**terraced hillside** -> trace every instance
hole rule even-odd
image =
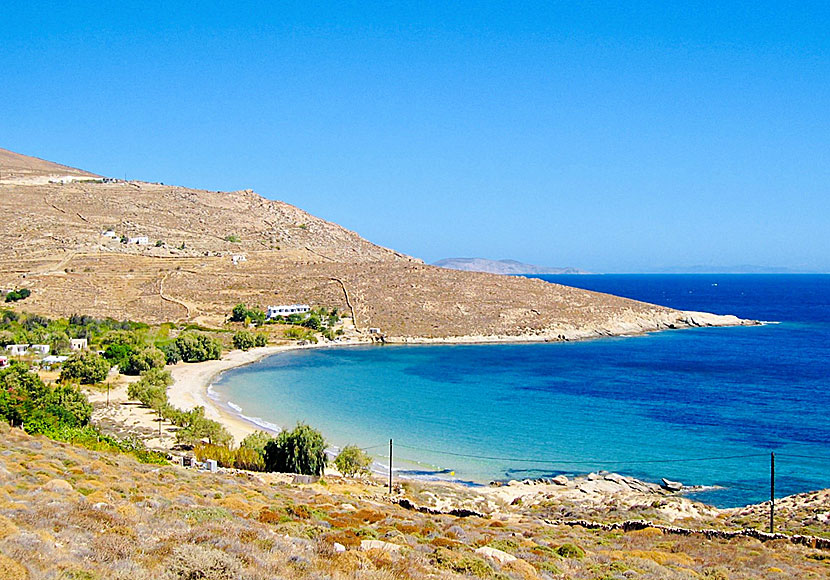
[[[358,332],[379,326],[388,338],[400,340],[460,338],[471,340],[518,337],[555,340],[637,332],[702,324],[735,324],[738,320],[695,316],[652,305],[533,280],[443,269],[423,264],[420,260],[371,243],[357,234],[286,203],[266,199],[251,191],[220,192],[141,182],[104,179],[81,171],[1,150],[0,185],[0,288],[29,288],[33,295],[18,307],[52,316],[82,313],[159,322],[175,319],[218,324],[237,302],[261,305],[299,301],[353,311]],[[123,243],[130,239],[143,239],[148,243]]]

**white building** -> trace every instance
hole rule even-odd
[[[86,350],[88,347],[88,342],[86,338],[80,338],[76,339],[70,339],[70,349],[74,351]]]
[[[46,368],[50,368],[55,365],[61,364],[69,358],[66,356],[60,356],[50,355],[45,357],[40,361],[41,367]]]
[[[237,265],[242,262],[246,262],[247,260],[246,256],[241,254],[239,255],[232,255],[232,261],[233,265]]]
[[[310,306],[306,304],[295,304],[291,305],[286,305],[268,306],[265,318],[270,319],[280,316],[286,317],[292,314],[303,314],[310,311]]]
[[[139,236],[135,237],[127,237],[127,244],[145,245],[149,245],[149,240],[148,236]]]
[[[9,364],[8,357],[4,356],[0,356],[0,368],[4,368],[9,366]]]
[[[28,351],[31,352],[33,351],[38,353],[42,356],[48,355],[50,351],[50,345],[44,344],[33,344],[29,346]]]
[[[8,351],[10,356],[22,356],[26,354],[29,346],[28,344],[14,344],[5,346],[7,351]]]
[[[118,237],[115,231],[111,229],[109,229],[101,233],[102,236],[110,238],[116,238]]]

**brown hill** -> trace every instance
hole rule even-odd
[[[359,331],[378,326],[390,338],[402,340],[471,337],[478,339],[507,338],[556,339],[639,332],[674,326],[738,323],[737,319],[717,319],[534,280],[443,269],[368,242],[355,233],[282,202],[267,200],[249,190],[227,193],[140,182],[97,179],[92,174],[5,151],[3,175],[36,177],[40,180],[3,179],[0,184],[0,288],[30,288],[33,295],[18,307],[53,316],[81,313],[158,322],[177,319],[219,324],[237,302],[262,306],[299,301],[354,311]],[[59,173],[84,180],[52,183],[42,177]],[[148,244],[122,243],[121,238],[147,238]]]
[[[23,181],[36,181],[40,178],[51,178],[56,180],[69,177],[78,179],[99,177],[92,173],[33,157],[23,155],[4,149],[0,148],[0,182]]]

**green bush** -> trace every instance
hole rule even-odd
[[[208,336],[202,333],[194,332],[185,332],[176,338],[175,343],[183,361],[188,362],[201,362],[207,360],[216,360],[221,357],[222,349],[221,343],[216,339]]]
[[[208,459],[215,459],[219,465],[223,467],[242,469],[252,471],[264,471],[264,461],[263,456],[252,449],[245,447],[241,447],[235,450],[226,445],[222,445],[199,443],[194,448],[194,454],[199,461],[204,461]]]
[[[200,406],[186,412],[182,412],[180,429],[176,433],[177,442],[181,444],[194,446],[205,440],[212,444],[221,445],[230,445],[233,439],[229,432],[219,423],[205,417],[205,408]]]
[[[257,308],[247,308],[246,304],[241,303],[234,306],[230,317],[230,321],[235,322],[247,323],[252,323],[260,327],[265,321],[265,312]]]
[[[181,361],[181,354],[175,342],[164,344],[158,347],[160,351],[164,354],[165,358],[166,364],[171,365],[175,365]]]
[[[24,288],[19,290],[14,290],[7,293],[5,297],[5,302],[9,303],[18,301],[23,300],[30,296],[31,292],[29,289]]]
[[[353,445],[346,445],[337,456],[334,461],[335,466],[342,474],[347,476],[364,475],[369,473],[372,460],[363,450]]]
[[[327,462],[325,451],[326,443],[321,433],[307,425],[300,423],[292,432],[283,431],[273,440],[268,443],[265,448],[265,463],[266,471],[286,472],[318,476],[322,474]]]
[[[584,557],[585,553],[583,549],[571,543],[566,543],[556,548],[556,553],[560,556],[564,558],[569,558],[580,559]]]
[[[166,364],[166,356],[162,351],[154,347],[148,347],[138,351],[133,351],[128,358],[126,366],[120,369],[122,373],[130,375],[138,375],[151,369],[162,369]]]
[[[313,331],[309,329],[301,327],[292,327],[284,330],[283,333],[286,338],[300,340],[306,340],[313,343],[317,343],[318,341]]]
[[[107,378],[111,365],[107,359],[96,353],[90,352],[81,352],[71,356],[63,363],[60,378],[60,382],[78,381],[82,384],[92,384],[101,382]]]
[[[268,433],[260,430],[258,430],[245,437],[240,444],[240,447],[248,448],[264,456],[265,452],[265,448],[268,443],[274,439],[274,437]]]
[[[0,414],[7,421],[13,425],[20,425],[42,404],[48,393],[48,388],[38,376],[32,372],[23,363],[12,362],[9,367],[0,370]]]
[[[254,347],[255,343],[254,334],[248,331],[244,330],[240,330],[234,334],[233,339],[233,343],[234,347],[241,350],[246,351]]]

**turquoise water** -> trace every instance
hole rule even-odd
[[[728,312],[781,323],[755,327],[669,331],[646,336],[557,344],[350,347],[288,352],[224,374],[211,389],[219,402],[230,403],[247,416],[289,427],[301,420],[320,428],[332,445],[358,444],[383,461],[390,437],[395,440],[395,457],[419,463],[400,466],[411,475],[422,476],[437,470],[471,482],[580,473],[604,469],[655,481],[665,477],[691,484],[723,487],[700,494],[699,499],[721,506],[763,501],[769,494],[769,452],[775,451],[779,496],[830,486],[830,424],[826,382],[830,372],[830,276],[580,276],[564,278],[568,283],[688,309]]]

